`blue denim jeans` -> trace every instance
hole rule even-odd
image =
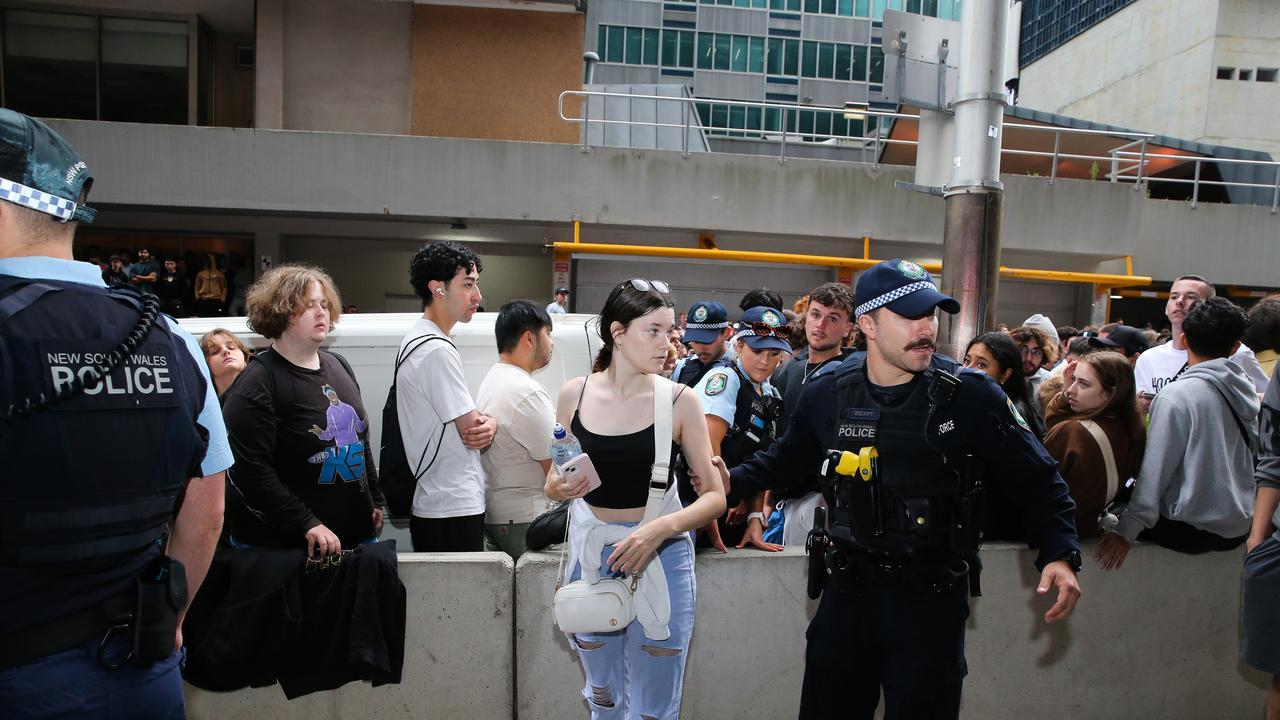
[[[0,715],[7,719],[64,718],[95,720],[180,720],[186,718],[180,664],[185,657],[185,648],[145,669],[128,662],[114,671],[104,668],[97,660],[99,639],[50,655],[28,664],[0,671]],[[118,662],[128,655],[131,642],[126,634],[112,638],[104,654],[109,661]]]
[[[671,609],[670,638],[660,641],[647,639],[639,621],[632,622],[626,629],[614,632],[576,635],[572,640],[585,669],[587,683],[582,692],[590,707],[592,720],[643,718],[674,720],[678,719],[688,647],[693,627],[696,588],[691,544],[684,538],[668,540],[661,546],[653,562],[661,562],[667,580]],[[614,547],[606,545],[599,560],[601,577],[617,575],[609,570],[607,560]],[[578,563],[573,570],[569,581],[580,579],[581,567]],[[632,527],[638,523],[618,523]]]

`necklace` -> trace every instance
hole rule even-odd
[[[812,369],[807,369],[804,374],[802,380],[802,385],[806,384],[808,379],[815,373],[827,364],[831,362],[835,358],[829,358],[818,363],[812,366]]]

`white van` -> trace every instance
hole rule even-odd
[[[371,440],[373,448],[381,447],[381,412],[391,385],[395,359],[402,339],[421,315],[412,313],[343,314],[324,348],[340,354],[350,362],[360,384],[365,408],[369,416]],[[554,348],[550,364],[534,375],[548,390],[554,402],[563,383],[570,378],[587,374],[602,343],[597,332],[598,316],[586,314],[552,315]],[[474,399],[485,375],[498,358],[494,328],[497,312],[476,313],[470,323],[456,324],[450,336],[461,356],[468,387]],[[198,339],[205,333],[217,328],[229,330],[254,349],[266,348],[270,342],[247,328],[244,317],[222,317],[218,318],[186,318],[178,322]]]

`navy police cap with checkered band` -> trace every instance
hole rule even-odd
[[[695,303],[691,306],[687,314],[685,331],[682,338],[683,343],[696,342],[706,344],[715,342],[729,325],[727,309],[721,302],[703,300]]]
[[[97,211],[81,204],[92,184],[92,177],[86,165],[67,141],[43,122],[9,109],[0,109],[0,199],[51,215],[62,221],[92,222]]]
[[[752,328],[753,324],[759,323],[772,327],[779,327],[787,324],[785,316],[777,309],[765,306],[758,306],[747,309],[738,323],[736,339],[743,341],[754,350],[759,351],[775,349],[789,353],[793,350],[788,342],[772,334],[757,335]]]
[[[956,300],[939,292],[930,274],[918,264],[906,260],[894,259],[879,263],[863,272],[857,281],[855,293],[856,304],[855,317],[885,306],[896,314],[910,318],[922,317],[938,307],[951,314],[959,312],[960,306]]]

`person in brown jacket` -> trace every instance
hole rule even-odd
[[[1043,445],[1058,462],[1061,472],[1077,505],[1077,532],[1080,538],[1095,537],[1099,534],[1098,515],[1117,495],[1123,493],[1125,484],[1140,469],[1145,443],[1145,428],[1137,408],[1133,368],[1121,354],[1112,352],[1096,352],[1066,366],[1063,379],[1064,390],[1056,394],[1045,407],[1046,434]]]

